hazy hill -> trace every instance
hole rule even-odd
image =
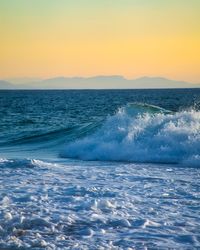
[[[12,84],[7,81],[1,80],[0,81],[0,89],[11,89],[15,88],[15,85]]]
[[[12,84],[6,81],[0,81],[0,89],[14,89],[12,88],[19,89],[124,89],[122,88],[129,89],[137,89],[142,88],[146,89],[151,88],[199,88],[200,84],[195,84],[189,83],[182,81],[176,81],[158,77],[144,77],[136,79],[128,80],[121,76],[98,76],[92,77],[87,78],[81,77],[60,77],[47,79],[43,80],[39,80],[34,82],[29,82],[25,84]]]

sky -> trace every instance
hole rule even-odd
[[[200,83],[200,0],[55,0],[0,0],[0,79],[29,77],[38,78],[48,78],[60,76],[74,76],[121,75],[129,79],[145,76],[152,76],[164,77],[176,80],[182,80],[194,83]]]

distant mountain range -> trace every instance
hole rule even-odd
[[[23,81],[18,80],[17,84],[10,81],[0,80],[0,89],[132,89],[165,88],[200,88],[200,84],[194,84],[182,81],[178,81],[170,80],[165,78],[157,77],[144,77],[136,79],[128,80],[121,76],[98,76],[94,77],[61,77],[53,78],[42,80],[37,79],[36,81],[28,81],[25,84],[23,79]]]

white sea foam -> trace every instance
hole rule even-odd
[[[144,249],[144,247],[156,249],[174,248],[181,249],[187,246],[195,248],[200,246],[199,237],[199,168],[180,168],[175,165],[168,165],[164,167],[160,164],[144,164],[100,162],[70,161],[61,159],[55,163],[29,159],[21,161],[12,159],[4,161],[5,167],[1,166],[0,184],[0,249],[109,249]],[[18,166],[22,163],[22,167],[14,167],[14,163]]]
[[[34,159],[6,159],[0,158],[0,168],[14,168],[12,169],[19,168],[32,168],[36,167],[45,168],[50,168],[56,166],[56,163],[45,162],[45,161]]]
[[[66,146],[62,155],[64,157],[77,158],[85,160],[96,160],[145,162],[180,163],[190,165],[200,165],[200,112],[193,110],[183,111],[174,113],[157,107],[145,105],[129,105],[119,109],[117,113],[113,116],[108,117],[101,128],[95,133],[84,138],[71,143]]]

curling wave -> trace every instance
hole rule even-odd
[[[61,154],[62,157],[75,158],[86,160],[115,161],[144,162],[161,163],[184,163],[190,165],[200,165],[200,112],[193,110],[182,111],[174,113],[159,107],[145,104],[128,104],[127,106],[120,108],[114,116],[109,116],[103,124],[101,128],[94,133],[82,139],[79,139],[66,145],[65,148]]]

